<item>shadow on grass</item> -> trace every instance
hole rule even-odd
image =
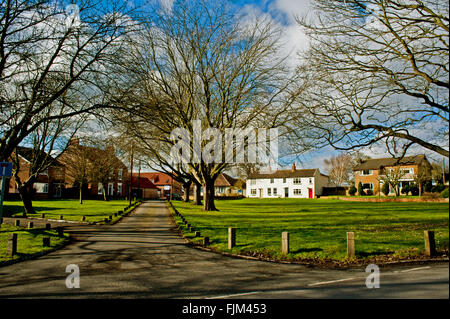
[[[24,208],[23,206],[15,205],[8,205],[4,207],[3,216],[6,217],[13,217],[18,214],[22,215],[24,212]],[[51,207],[33,207],[35,214],[40,214],[38,213],[42,211],[61,210],[61,208]]]

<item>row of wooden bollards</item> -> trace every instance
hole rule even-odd
[[[424,231],[425,251],[425,255],[430,256],[436,256],[436,248],[434,235],[434,231]],[[347,232],[347,258],[355,257],[355,236],[354,232]],[[282,254],[286,255],[290,253],[289,240],[289,232],[282,232],[281,239],[281,248]],[[228,249],[231,250],[236,244],[236,228],[228,228]]]
[[[425,255],[430,256],[436,256],[436,248],[434,236],[434,231],[424,231],[425,251]],[[351,258],[355,257],[356,253],[355,246],[355,232],[347,232],[347,257]],[[281,251],[284,256],[290,253],[289,238],[289,232],[282,232],[281,237]],[[236,228],[229,227],[228,230],[228,249],[230,250],[236,246]],[[192,232],[195,230],[180,213],[176,209],[170,201],[169,204],[173,209],[176,215],[181,218],[181,219],[188,229]],[[205,246],[209,245],[209,237],[204,237],[204,241],[203,243]],[[195,231],[195,237],[200,237],[200,231]]]
[[[184,224],[189,230],[190,232],[194,232],[196,238],[197,237],[201,237],[201,233],[200,231],[196,231],[194,227],[183,217],[173,205],[170,201],[168,203],[172,208],[175,214],[176,215],[181,219]],[[210,243],[209,237],[205,236],[204,238],[203,236],[203,246],[208,246]]]
[[[17,255],[17,251],[18,235],[17,233],[13,233],[8,236],[8,255],[12,257],[12,256]],[[50,247],[50,237],[44,237],[42,238],[43,242],[43,247]],[[64,236],[63,227],[56,227],[57,232],[59,237],[63,237]],[[45,230],[50,230],[51,228],[51,224],[47,223],[45,226]],[[33,222],[29,222],[28,225],[28,229],[30,229],[34,227]],[[20,223],[17,223],[17,219],[16,221],[16,226],[20,226]]]

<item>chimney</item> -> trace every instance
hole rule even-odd
[[[296,167],[294,162],[292,165],[292,170],[291,168],[292,172],[294,172],[296,171]]]
[[[267,169],[268,173],[270,174],[271,173],[271,169],[270,164]]]

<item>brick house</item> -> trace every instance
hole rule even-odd
[[[160,196],[160,192],[158,187],[151,182],[149,178],[146,177],[141,174],[133,174],[133,196],[144,199],[158,199]]]
[[[37,180],[33,185],[33,197],[37,199],[45,199],[60,198],[64,196],[65,180],[65,168],[61,163],[56,160],[49,168],[38,175]],[[16,149],[19,161],[20,168],[17,176],[23,181],[28,180],[30,176],[30,164],[33,154],[34,149],[25,147],[17,147]],[[9,181],[7,193],[9,198],[18,198],[19,194],[16,183],[13,177]],[[50,157],[52,161],[55,159]]]
[[[420,175],[431,178],[431,165],[424,154],[420,155],[404,157],[402,159],[392,158],[386,158],[370,159],[361,161],[353,168],[355,183],[357,187],[361,181],[364,190],[370,190],[374,194],[378,194],[383,184],[382,177],[391,170],[398,169],[402,171],[403,175],[400,179],[400,191],[405,185],[409,185],[414,183],[416,177]],[[394,191],[391,188],[390,192],[394,195]]]
[[[167,174],[159,172],[147,172],[145,173],[140,173],[141,178],[146,178],[158,188],[158,198],[163,199],[167,199],[170,195],[172,189],[173,191],[173,195],[178,196],[182,196],[183,192],[182,189],[182,185]]]
[[[92,198],[103,198],[103,192],[105,192],[107,197],[119,198],[128,196],[129,190],[129,176],[127,166],[123,164],[123,162],[114,155],[112,151],[108,149],[104,150],[80,144],[78,138],[73,138],[69,143],[67,150],[60,156],[60,162],[65,164],[66,166],[74,160],[66,160],[78,152],[84,152],[87,156],[88,165],[93,166],[97,158],[104,158],[108,157],[109,161],[113,163],[112,167],[114,167],[109,174],[108,180],[104,187],[100,182],[91,182],[86,185],[85,196]],[[73,198],[78,196],[78,186],[75,180],[71,175],[66,173],[64,181],[68,196]]]

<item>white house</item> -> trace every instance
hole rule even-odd
[[[318,195],[322,195],[323,188],[329,186],[329,177],[320,173],[319,169],[296,169],[295,164],[294,163],[291,170],[278,170],[272,173],[261,173],[250,174],[247,179],[247,197],[252,198],[276,198],[280,197],[285,198],[289,197],[296,198],[314,198]]]

